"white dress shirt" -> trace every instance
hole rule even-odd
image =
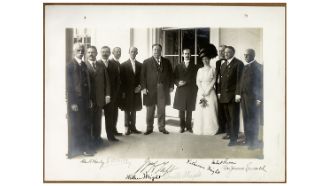
[[[154,58],[158,64],[159,65],[160,65],[161,59],[161,57],[158,58],[160,59],[158,59],[154,57]]]
[[[227,66],[230,64],[234,57],[233,57],[229,59],[227,61]]]
[[[81,65],[82,59],[80,59],[76,57],[74,57],[76,61],[77,61],[79,65]]]
[[[88,60],[93,69],[96,69],[96,61],[94,61]]]
[[[135,74],[136,69],[135,60],[136,59],[130,59],[130,60],[134,74]]]
[[[109,64],[108,58],[107,60],[101,59],[103,63],[104,63],[107,68],[108,66],[108,62]]]
[[[187,67],[188,69],[189,63],[191,61],[184,61],[186,69]]]

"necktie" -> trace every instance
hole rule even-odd
[[[96,71],[96,62],[91,63],[93,64],[93,67]]]

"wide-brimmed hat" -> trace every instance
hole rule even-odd
[[[213,44],[209,44],[207,45],[200,50],[199,55],[200,58],[207,57],[211,59],[217,56],[218,54],[218,52],[216,48]]]

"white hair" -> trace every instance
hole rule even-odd
[[[75,43],[73,46],[73,50],[76,51],[80,48],[85,48],[83,44],[81,43]]]

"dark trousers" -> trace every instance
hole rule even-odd
[[[239,123],[240,107],[239,103],[234,102],[232,103],[224,103],[224,110],[226,118],[226,120],[229,124],[229,129],[230,141],[233,142],[237,142],[239,129]]]
[[[256,104],[256,100],[254,99],[246,99],[242,94],[241,104],[243,116],[244,127],[244,131],[246,139],[247,144],[252,145],[257,144],[258,140],[259,130],[259,122],[258,118],[260,117],[259,113],[259,108]]]
[[[161,131],[165,130],[165,109],[166,105],[165,94],[164,89],[162,84],[158,84],[157,87],[157,103],[156,105],[148,106],[147,107],[147,116],[146,120],[147,126],[147,131],[153,131],[153,127],[155,110],[157,104],[157,109],[158,125],[159,131]]]
[[[81,152],[88,151],[90,150],[91,142],[91,125],[90,114],[90,110],[86,104],[84,104],[78,103],[78,111],[72,111],[71,109],[71,105],[68,105],[68,122],[69,120],[68,127],[68,156],[69,158],[74,156],[77,155],[81,154]]]
[[[118,116],[118,108],[116,104],[112,102],[110,102],[110,103],[104,106],[105,124],[106,131],[108,139],[112,138],[117,131],[116,127]]]
[[[179,113],[180,121],[180,127],[183,129],[191,129],[192,112],[193,111],[181,111],[180,109]]]
[[[96,105],[95,104],[92,108],[91,112],[92,128],[92,135],[93,139],[97,139],[101,137],[101,130],[102,114],[102,108]]]
[[[218,102],[218,118],[219,132],[227,133],[228,136],[230,132],[230,127],[228,121],[227,123],[226,116],[224,106],[224,105],[225,104]]]
[[[125,127],[127,127],[131,130],[136,130],[135,123],[136,125],[136,111],[125,111]]]

